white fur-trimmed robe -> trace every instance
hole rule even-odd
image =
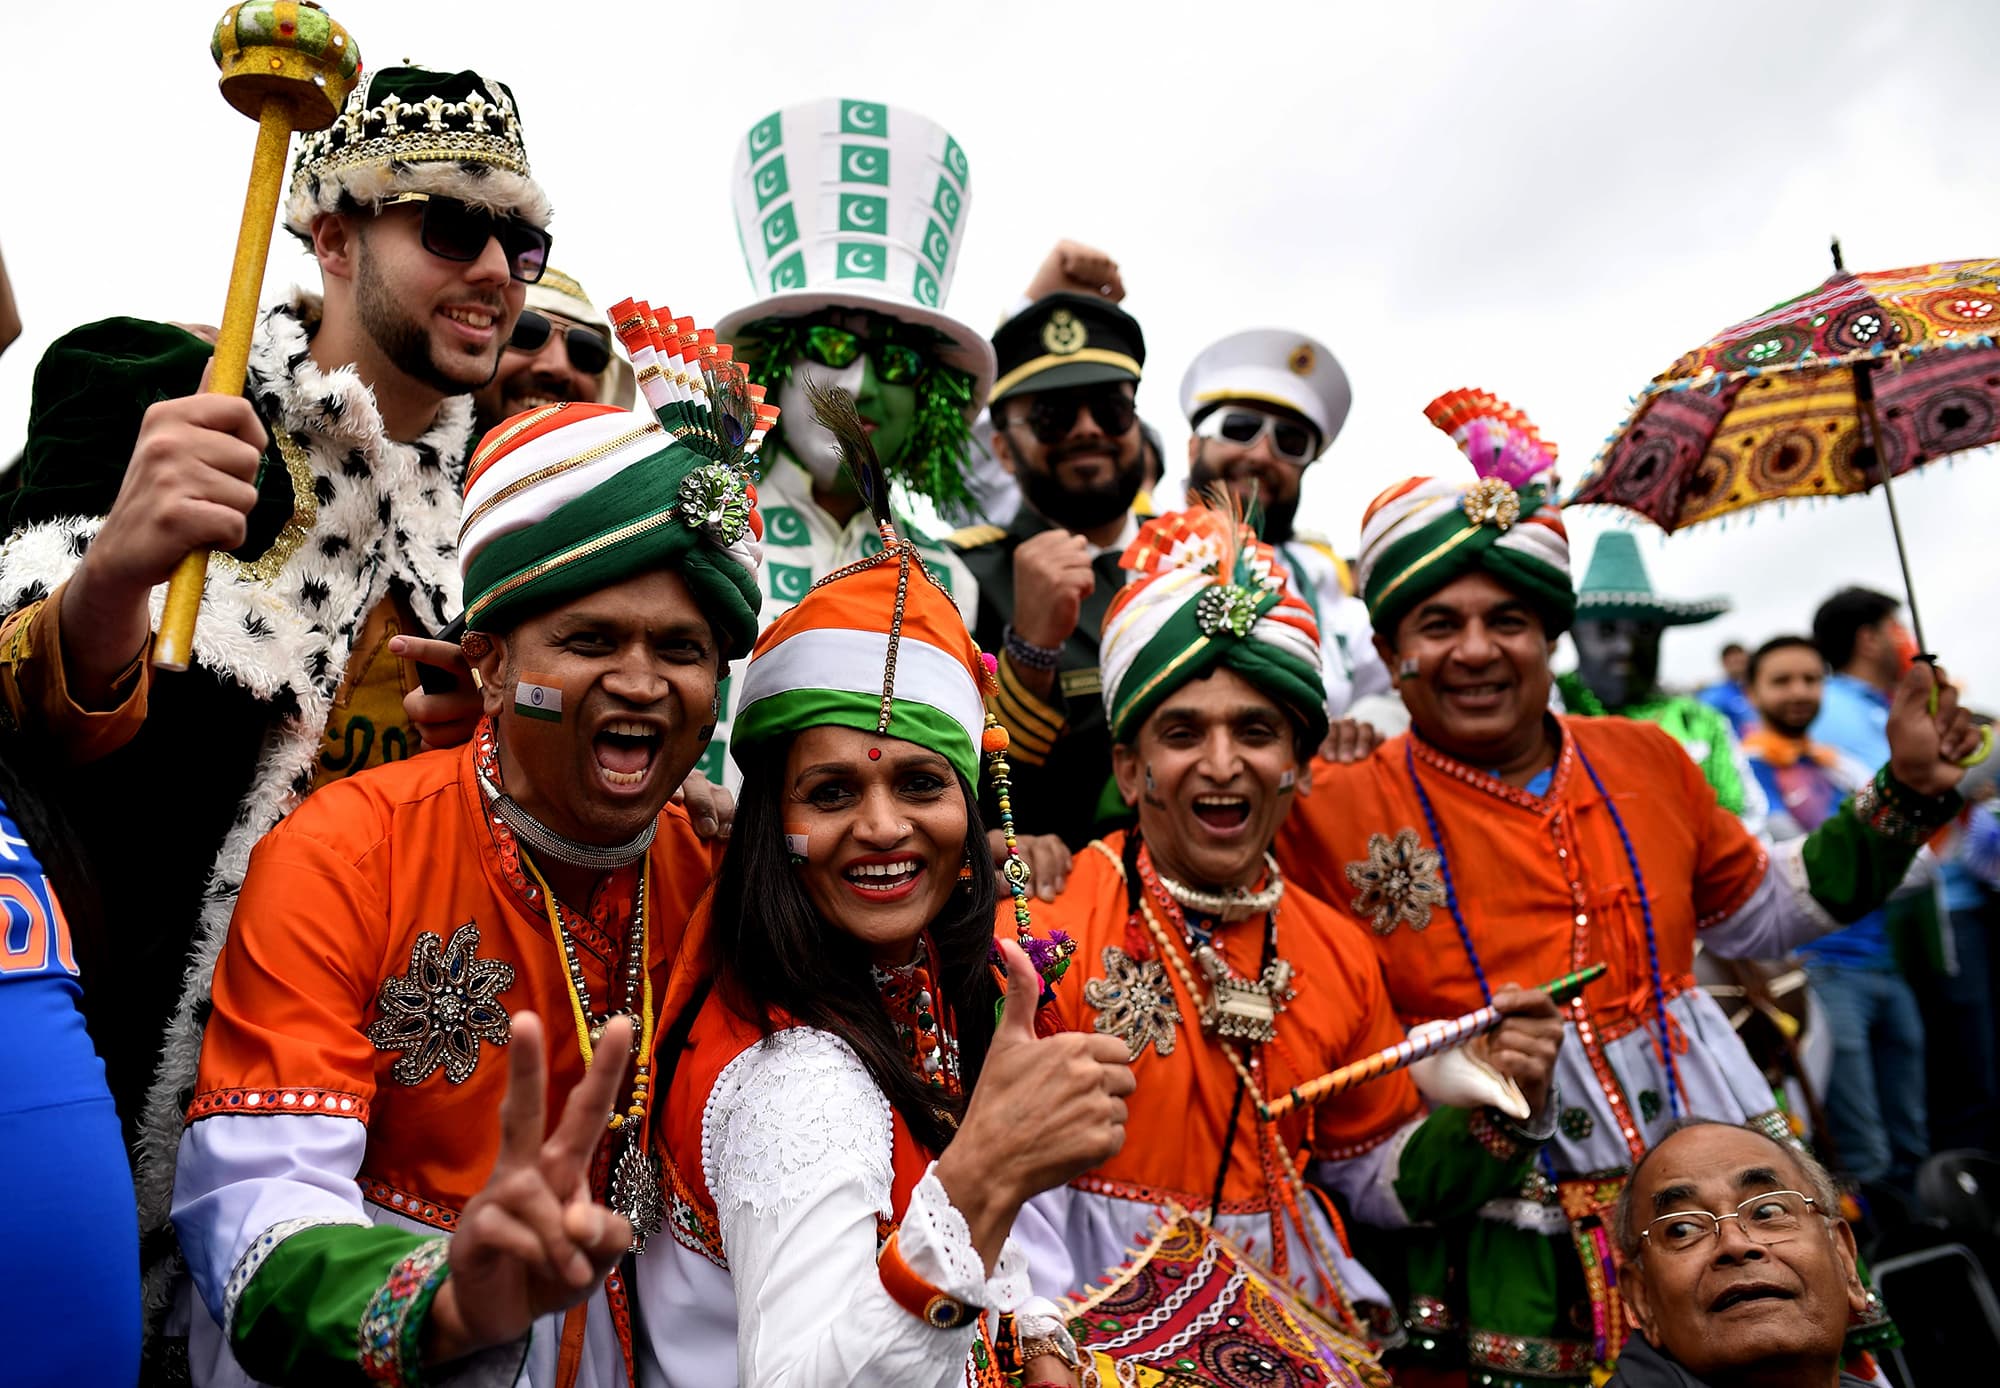
[[[456,550],[464,466],[472,436],[471,398],[448,399],[430,429],[411,444],[387,439],[372,393],[350,366],[323,373],[310,357],[308,331],[318,314],[317,298],[301,293],[266,312],[252,345],[246,389],[268,421],[290,434],[310,455],[316,514],[305,540],[270,581],[258,581],[223,560],[211,563],[194,642],[195,662],[250,692],[270,713],[253,777],[210,870],[178,1005],[168,1026],[139,1124],[136,1183],[142,1237],[166,1228],[186,1099],[193,1089],[211,978],[253,845],[309,791],[331,705],[366,617],[400,582],[417,617],[435,631],[462,605]],[[103,518],[62,518],[24,527],[0,546],[0,612],[10,612],[54,589],[79,563]],[[135,832],[147,814],[169,813],[174,786],[134,786]],[[147,1267],[145,1289],[149,1317],[165,1307],[172,1266]],[[151,599],[156,623],[164,600],[164,584]]]

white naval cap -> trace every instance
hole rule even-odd
[[[1292,410],[1309,421],[1318,431],[1322,455],[1342,428],[1352,403],[1349,379],[1332,352],[1322,342],[1291,329],[1259,328],[1234,333],[1215,342],[1198,354],[1182,378],[1179,395],[1181,407],[1191,426],[1224,402],[1276,405]]]

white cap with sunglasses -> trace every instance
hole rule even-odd
[[[1267,434],[1276,455],[1303,466],[1319,458],[1339,433],[1351,408],[1351,386],[1339,362],[1325,345],[1294,330],[1265,328],[1237,332],[1210,345],[1194,359],[1180,382],[1180,406],[1197,435],[1248,445]],[[1298,430],[1293,415],[1312,425],[1312,431]]]

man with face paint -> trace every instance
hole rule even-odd
[[[485,709],[473,740],[330,786],[256,847],[221,957],[179,1155],[173,1214],[197,1289],[190,1354],[196,1384],[471,1381],[606,1388],[630,1382],[632,1252],[659,1230],[663,1204],[651,1070],[681,932],[710,878],[709,852],[671,796],[711,736],[720,668],[757,633],[757,528],[741,431],[695,394],[640,414],[584,403],[519,415],[488,436],[470,466],[458,552],[466,600],[464,645]]]
[[[1701,769],[1723,808],[1759,827],[1768,806],[1748,767],[1728,716],[1699,698],[1664,694],[1658,683],[1661,638],[1668,627],[1707,623],[1729,610],[1728,599],[1676,600],[1655,594],[1634,534],[1616,529],[1601,533],[1577,594],[1576,619],[1570,633],[1578,654],[1579,669],[1556,680],[1565,709],[1578,714],[1635,718],[1659,725],[1682,746]]]
[[[1295,522],[1307,469],[1326,453],[1344,424],[1351,405],[1351,384],[1338,361],[1324,344],[1290,329],[1253,329],[1226,336],[1203,350],[1189,367],[1180,385],[1180,406],[1189,423],[1189,495],[1223,483],[1246,509],[1254,503],[1261,514],[1260,536],[1277,551],[1293,588],[1313,609],[1322,633],[1329,718],[1340,718],[1356,700],[1391,693],[1392,682],[1372,644],[1365,605],[1354,595],[1348,570],[1325,538],[1297,532]]]
[[[1198,508],[1148,521],[1121,561],[1135,576],[1109,607],[1102,646],[1105,702],[1118,788],[1139,822],[1080,851],[1067,886],[1037,922],[1073,938],[1084,985],[1056,993],[1065,1024],[1124,1039],[1139,1086],[1128,1102],[1129,1140],[1111,1161],[1033,1202],[1054,1233],[1029,1251],[1038,1291],[1102,1282],[1158,1207],[1170,1202],[1204,1215],[1355,1338],[1372,1342],[1394,1319],[1388,1292],[1346,1249],[1348,1238],[1298,1173],[1343,1196],[1354,1219],[1393,1226],[1461,1215],[1519,1186],[1553,1127],[1559,1100],[1550,1084],[1562,1023],[1546,995],[1508,986],[1496,999],[1507,1020],[1474,1048],[1423,1062],[1416,1078],[1400,1072],[1272,1120],[1261,1115],[1264,1101],[1403,1038],[1365,936],[1352,921],[1281,877],[1268,849],[1292,803],[1298,768],[1326,734],[1320,639],[1309,607],[1288,588],[1281,559],[1230,512]],[[1426,1117],[1420,1087],[1439,1105]]]
[[[753,285],[764,297],[723,317],[717,331],[782,413],[764,449],[758,502],[768,521],[762,579],[766,620],[791,608],[816,581],[883,548],[864,499],[842,465],[837,440],[816,419],[804,393],[808,381],[852,394],[886,473],[897,488],[939,506],[969,500],[964,474],[971,427],[994,377],[993,350],[981,335],[941,310],[957,265],[969,211],[969,168],[964,151],[947,131],[920,114],[869,100],[832,99],[782,108],[757,123],[738,146],[732,204]],[[976,609],[977,585],[958,557],[899,512],[896,521],[969,619]],[[725,682],[722,723],[697,770],[735,790],[742,774],[725,752],[741,682]]]
[[[994,451],[1020,484],[1024,503],[1006,528],[985,525],[959,532],[952,540],[979,582],[981,599],[974,630],[982,649],[1000,652],[996,712],[1010,733],[1015,782],[1014,813],[1024,833],[1057,835],[1074,850],[1092,839],[1099,821],[1125,817],[1110,776],[1110,740],[1104,721],[1097,645],[1106,610],[1126,578],[1118,560],[1139,529],[1133,506],[1144,483],[1143,436],[1133,400],[1146,351],[1138,321],[1100,296],[1059,292],[1043,296],[1002,325],[993,337],[1000,372],[990,405]]]

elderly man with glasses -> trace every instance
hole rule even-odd
[[[23,471],[0,561],[0,704],[23,733],[9,760],[40,752],[56,764],[50,788],[74,827],[103,898],[103,919],[126,924],[125,938],[77,940],[90,990],[84,1005],[136,1158],[141,1234],[164,1245],[173,1161],[208,1006],[207,985],[254,844],[314,788],[418,750],[402,701],[416,683],[397,638],[443,627],[459,610],[459,493],[474,426],[471,393],[491,381],[529,286],[547,267],[549,201],[529,169],[520,111],[508,87],[476,73],[389,66],[355,86],[341,120],[301,141],[283,219],[318,262],[324,294],[297,294],[264,314],[253,340],[243,398],[200,394],[211,345],[172,325],[113,318],[60,338],[37,367]],[[147,663],[162,584],[193,549],[214,549],[188,671],[154,679]],[[167,1270],[157,1259],[147,1282],[150,1308],[164,1303]]]
[[[1841,1371],[1842,1349],[1851,1316],[1865,1311],[1869,1301],[1858,1274],[1854,1234],[1838,1213],[1837,1195],[1826,1169],[1793,1144],[1780,1142],[1755,1128],[1695,1118],[1681,1124],[1655,1145],[1634,1169],[1616,1210],[1615,1227],[1622,1256],[1622,1287],[1638,1331],[1625,1346],[1608,1388],[1857,1388],[1866,1381]]]

